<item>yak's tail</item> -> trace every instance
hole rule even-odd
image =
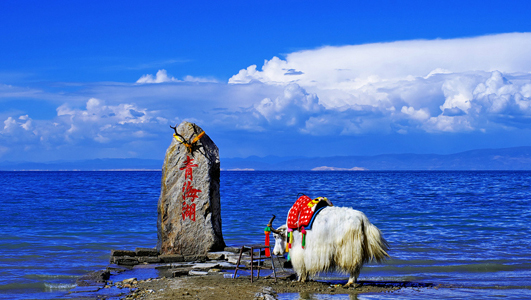
[[[364,229],[366,238],[368,259],[371,261],[375,261],[379,263],[390,257],[387,252],[389,248],[389,244],[383,237],[380,230],[372,224],[367,220],[367,222],[364,222]]]

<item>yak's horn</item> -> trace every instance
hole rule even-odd
[[[271,227],[273,222],[273,221],[276,217],[274,214],[268,223],[268,225],[266,226]]]
[[[273,220],[277,217],[274,214],[273,216],[270,220],[267,226],[270,227],[271,231],[276,234],[282,234],[282,232],[277,230],[272,227]]]

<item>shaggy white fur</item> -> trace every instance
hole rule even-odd
[[[298,231],[294,231],[294,237],[292,247],[289,251],[293,266],[298,275],[300,281],[304,281],[319,272],[334,271],[339,271],[350,275],[347,287],[355,283],[364,264],[371,261],[381,262],[387,258],[388,244],[377,227],[371,224],[365,214],[352,208],[338,207],[324,208],[315,219],[311,230],[307,230],[305,249],[302,248],[302,234]],[[283,234],[274,234],[275,240],[274,255],[280,255],[285,254],[287,225],[284,225],[277,229]]]

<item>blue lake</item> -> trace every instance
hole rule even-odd
[[[337,206],[347,206],[363,211],[382,232],[390,244],[392,259],[381,265],[367,265],[361,272],[360,281],[404,282],[408,281],[454,287],[416,291],[406,289],[391,295],[361,295],[357,299],[460,299],[464,298],[487,299],[502,297],[506,299],[531,298],[531,172],[240,172],[221,171],[221,195],[223,234],[227,245],[264,242],[263,228],[273,213],[278,216],[274,226],[280,226],[298,193],[304,193],[311,197],[326,196]],[[107,266],[111,249],[133,249],[137,247],[154,247],[156,243],[157,202],[160,191],[160,172],[0,172],[0,299],[58,299],[74,286],[77,277]],[[299,295],[283,295],[284,299],[298,299]],[[327,299],[325,295],[315,295],[313,299]]]

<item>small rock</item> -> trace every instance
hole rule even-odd
[[[135,251],[125,250],[111,250],[111,256],[135,256],[136,254],[136,252]]]
[[[137,247],[135,250],[136,256],[158,256],[159,254],[156,248],[144,248]]]
[[[205,255],[185,255],[184,257],[184,261],[187,262],[205,262],[207,260],[207,256]]]
[[[228,262],[224,261],[220,262],[219,261],[220,268],[223,269],[233,269],[235,268],[235,264],[232,264]]]
[[[138,264],[139,263],[137,259],[137,258],[130,256],[116,256],[118,257],[113,257],[113,263],[120,265],[133,266]]]
[[[180,268],[182,269],[172,270],[172,277],[176,277],[187,276],[188,274],[191,270],[190,268]]]
[[[215,268],[219,268],[220,266],[219,264],[213,263],[199,263],[201,264],[196,264],[192,266],[192,269],[197,270],[207,270]]]
[[[137,281],[137,278],[128,278],[130,279],[126,279],[121,282],[124,284],[131,284],[135,281]]]
[[[193,276],[203,276],[208,275],[208,272],[204,271],[200,271],[190,270],[188,274],[188,275]]]
[[[239,254],[241,248],[237,247],[225,247],[224,250],[225,251],[233,253],[237,253]]]
[[[276,300],[277,298],[272,295],[258,292],[258,293],[255,294],[254,300]]]
[[[269,294],[275,294],[276,292],[270,287],[263,287],[263,292]]]
[[[223,251],[219,252],[208,252],[207,254],[207,258],[210,260],[221,260],[225,259],[226,256],[234,253]]]
[[[231,256],[226,256],[228,262],[234,264],[238,263],[239,255],[229,255]],[[246,255],[242,255],[240,262],[242,264],[246,264],[246,265],[250,264],[250,256]]]
[[[165,263],[182,262],[184,261],[184,257],[182,255],[174,254],[165,254],[159,256],[160,261]]]
[[[106,270],[112,273],[113,273],[113,275],[129,270],[129,268],[123,266],[119,266],[116,264],[112,264],[108,266],[107,266]]]
[[[153,263],[157,263],[161,262],[161,259],[157,256],[139,256],[137,258],[140,263],[149,263],[149,264]]]

